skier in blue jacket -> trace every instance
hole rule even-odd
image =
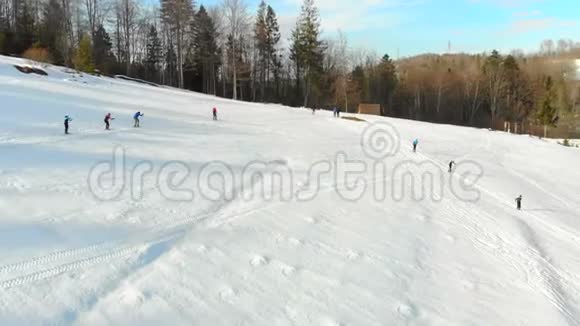
[[[69,117],[69,115],[65,115],[64,120],[65,134],[69,134],[68,129],[69,131],[69,122],[72,121],[72,118]]]
[[[133,117],[134,119],[134,127],[140,127],[140,119],[138,119],[144,115],[144,114],[139,111],[135,113]]]
[[[413,152],[417,152],[416,151],[418,145],[418,141],[419,143],[418,139],[415,139],[413,142]]]

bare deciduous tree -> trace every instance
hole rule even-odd
[[[223,16],[225,19],[227,27],[228,35],[231,39],[232,45],[232,56],[231,60],[232,64],[232,81],[233,99],[237,99],[237,70],[236,57],[239,50],[239,46],[238,44],[239,40],[243,34],[249,27],[249,17],[247,11],[247,6],[243,0],[223,0],[222,4]]]
[[[184,55],[186,44],[185,37],[193,19],[194,10],[193,12],[194,3],[190,0],[161,0],[161,15],[163,20],[170,29],[172,39],[174,39],[177,50],[177,59],[178,79],[179,87],[184,88],[183,70],[184,60]]]

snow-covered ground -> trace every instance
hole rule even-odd
[[[48,77],[21,74],[10,65],[21,60],[0,57],[0,324],[5,325],[511,325],[580,325],[580,151],[537,139],[484,130],[363,116],[367,123],[332,118],[332,113],[237,102],[178,90],[91,76],[74,77],[59,68],[47,67]],[[423,199],[412,195],[410,175],[418,181],[429,174],[435,181],[415,184],[428,187]],[[132,114],[139,109],[145,113],[141,128],[132,128]],[[104,130],[103,118],[108,111],[116,117],[109,132]],[[63,135],[63,115],[71,114],[71,135]],[[514,197],[523,194],[523,211],[516,211]],[[410,142],[419,137],[418,153],[411,153]],[[218,107],[220,121],[211,120],[211,107]],[[365,171],[344,177],[342,172],[363,167]],[[447,173],[447,162],[456,160],[456,171]],[[263,196],[258,189],[264,185],[273,188]],[[108,166],[117,173],[104,173]]]

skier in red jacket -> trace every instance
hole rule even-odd
[[[217,108],[215,107],[214,106],[212,110],[213,114],[213,120],[218,120],[217,115]]]

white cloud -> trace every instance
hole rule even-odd
[[[540,2],[544,0],[468,0],[468,2],[475,3],[490,3],[503,7],[518,7]]]
[[[516,12],[512,15],[515,17],[530,17],[541,16],[542,14],[542,12],[538,10],[533,10],[529,11],[524,11]]]
[[[538,31],[544,31],[555,28],[560,28],[573,27],[577,25],[576,21],[565,20],[559,19],[552,17],[543,17],[541,18],[532,18],[516,20],[511,23],[507,31],[508,34],[519,34]]]

